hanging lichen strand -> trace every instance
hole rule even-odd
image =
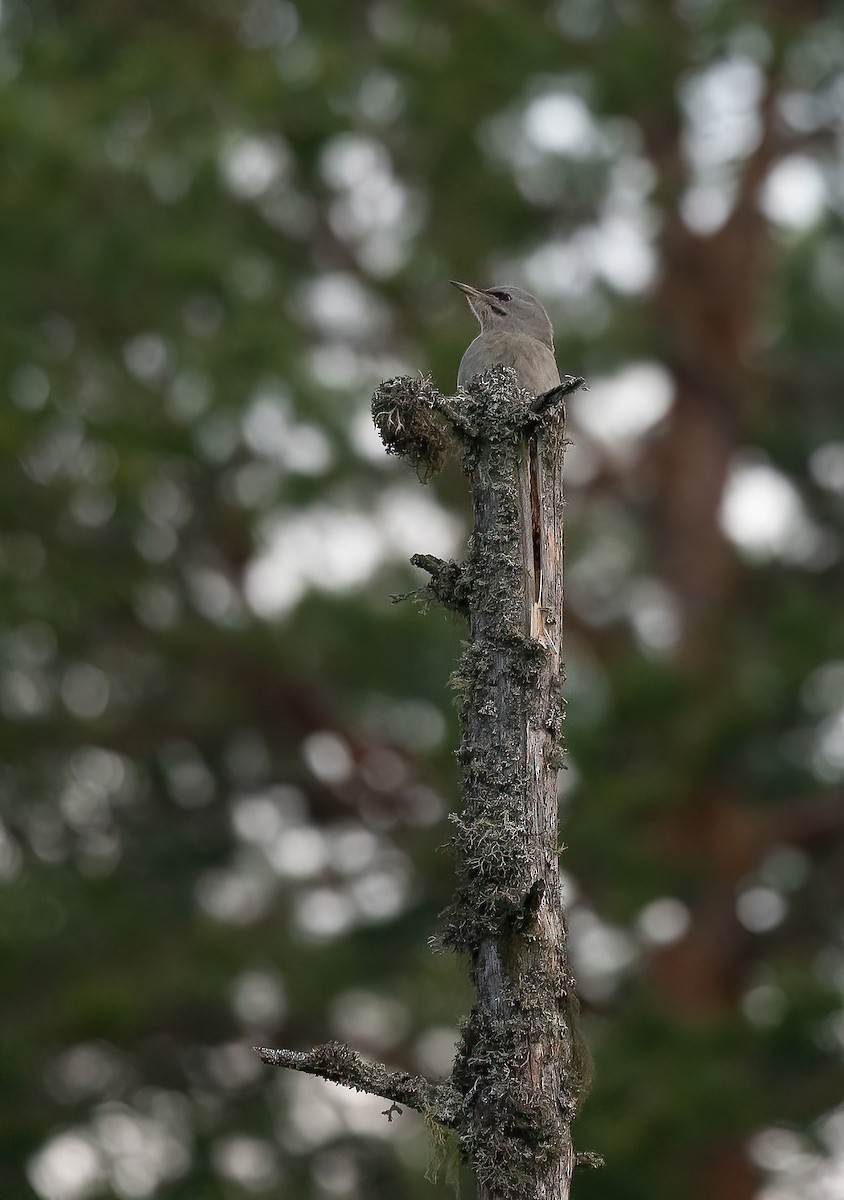
[[[258,1048],[264,1060],[380,1095],[397,1105],[407,1104],[423,1113],[437,1142],[445,1131],[456,1136],[462,1158],[476,1174],[479,1200],[566,1200],[575,1163],[597,1164],[596,1155],[572,1153],[571,1124],[587,1081],[588,1059],[578,1033],[576,996],[568,960],[558,867],[557,775],[563,763],[562,635],[563,631],[563,511],[564,397],[584,382],[573,378],[537,400],[518,388],[513,371],[502,367],[486,372],[456,397],[441,396],[428,379],[398,378],[382,385],[373,399],[373,418],[388,452],[405,456],[425,479],[437,470],[448,452],[459,452],[472,489],[474,520],[466,563],[458,564],[419,553],[412,561],[430,574],[430,583],[414,596],[435,599],[467,617],[470,636],[454,678],[461,720],[462,812],[453,815],[457,884],[453,899],[443,915],[438,941],[468,958],[477,1000],[464,1024],[451,1078],[438,1084],[362,1060],[350,1049],[334,1042],[307,1052]]]
[[[419,555],[413,561],[432,575],[428,593],[468,617],[470,636],[454,679],[462,725],[463,812],[452,816],[458,887],[444,917],[440,941],[469,958],[476,997],[454,1064],[447,1115],[458,1134],[462,1155],[475,1171],[480,1197],[496,1200],[567,1197],[574,1160],[570,1128],[588,1074],[577,1029],[577,1005],[568,961],[558,868],[557,774],[562,764],[563,503],[564,395],[583,383],[573,379],[539,405],[518,389],[513,372],[499,367],[476,380],[469,394],[442,398],[427,380],[398,379],[383,386],[373,400],[373,416],[387,450],[407,456],[425,475],[437,469],[449,444],[459,447],[472,490],[474,521],[468,556],[462,566]]]

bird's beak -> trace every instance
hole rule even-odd
[[[475,315],[480,319],[480,313],[477,306],[479,305],[483,307],[497,312],[501,315],[504,315],[504,310],[500,308],[488,294],[467,284],[454,280],[450,280],[451,284],[464,293]]]

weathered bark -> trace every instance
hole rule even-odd
[[[474,522],[468,558],[463,567],[416,558],[432,575],[430,593],[468,616],[470,637],[456,676],[462,723],[463,812],[454,816],[458,881],[454,900],[444,915],[443,943],[468,956],[477,999],[464,1029],[452,1076],[462,1154],[475,1171],[482,1200],[568,1197],[574,1159],[570,1128],[586,1073],[575,1026],[576,998],[566,955],[566,936],[558,872],[557,775],[562,764],[563,492],[564,417],[560,400],[532,407],[508,371],[498,370],[481,377],[466,398],[446,402],[407,380],[400,400],[391,389],[376,399],[375,415],[387,445],[426,463],[425,437],[404,410],[418,387],[426,420],[431,409],[443,413],[460,445],[472,490]]]
[[[454,899],[443,915],[442,944],[467,956],[476,994],[449,1080],[435,1087],[378,1069],[371,1078],[350,1050],[333,1046],[329,1064],[316,1061],[313,1055],[261,1050],[264,1059],[338,1080],[335,1059],[355,1065],[351,1084],[396,1099],[399,1081],[402,1101],[422,1108],[429,1120],[456,1134],[462,1157],[477,1175],[479,1200],[566,1200],[575,1163],[571,1127],[586,1080],[586,1058],[577,1031],[577,1001],[568,960],[558,867],[557,775],[563,763],[563,508],[564,396],[583,382],[573,379],[538,401],[518,389],[513,372],[499,367],[475,380],[468,394],[443,398],[427,380],[399,379],[383,385],[373,400],[373,417],[388,450],[405,456],[427,475],[437,469],[449,448],[461,451],[473,496],[474,522],[467,560],[462,566],[419,554],[412,560],[432,576],[425,594],[468,616],[469,638],[455,678],[462,723],[463,811],[453,815],[457,881]]]

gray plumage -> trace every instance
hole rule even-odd
[[[462,283],[451,281],[466,295],[469,305],[479,322],[481,331],[464,353],[458,372],[458,386],[466,387],[473,377],[495,365],[509,366],[515,370],[520,386],[538,396],[560,384],[560,376],[554,353],[553,330],[545,309],[537,299],[522,289],[508,285],[500,285],[482,291]]]

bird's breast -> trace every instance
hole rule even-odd
[[[539,396],[561,382],[559,372],[553,351],[543,342],[531,336],[505,331],[480,333],[469,346],[463,356],[458,373],[458,386],[467,386],[475,376],[498,364],[511,367],[515,370],[520,386]]]

